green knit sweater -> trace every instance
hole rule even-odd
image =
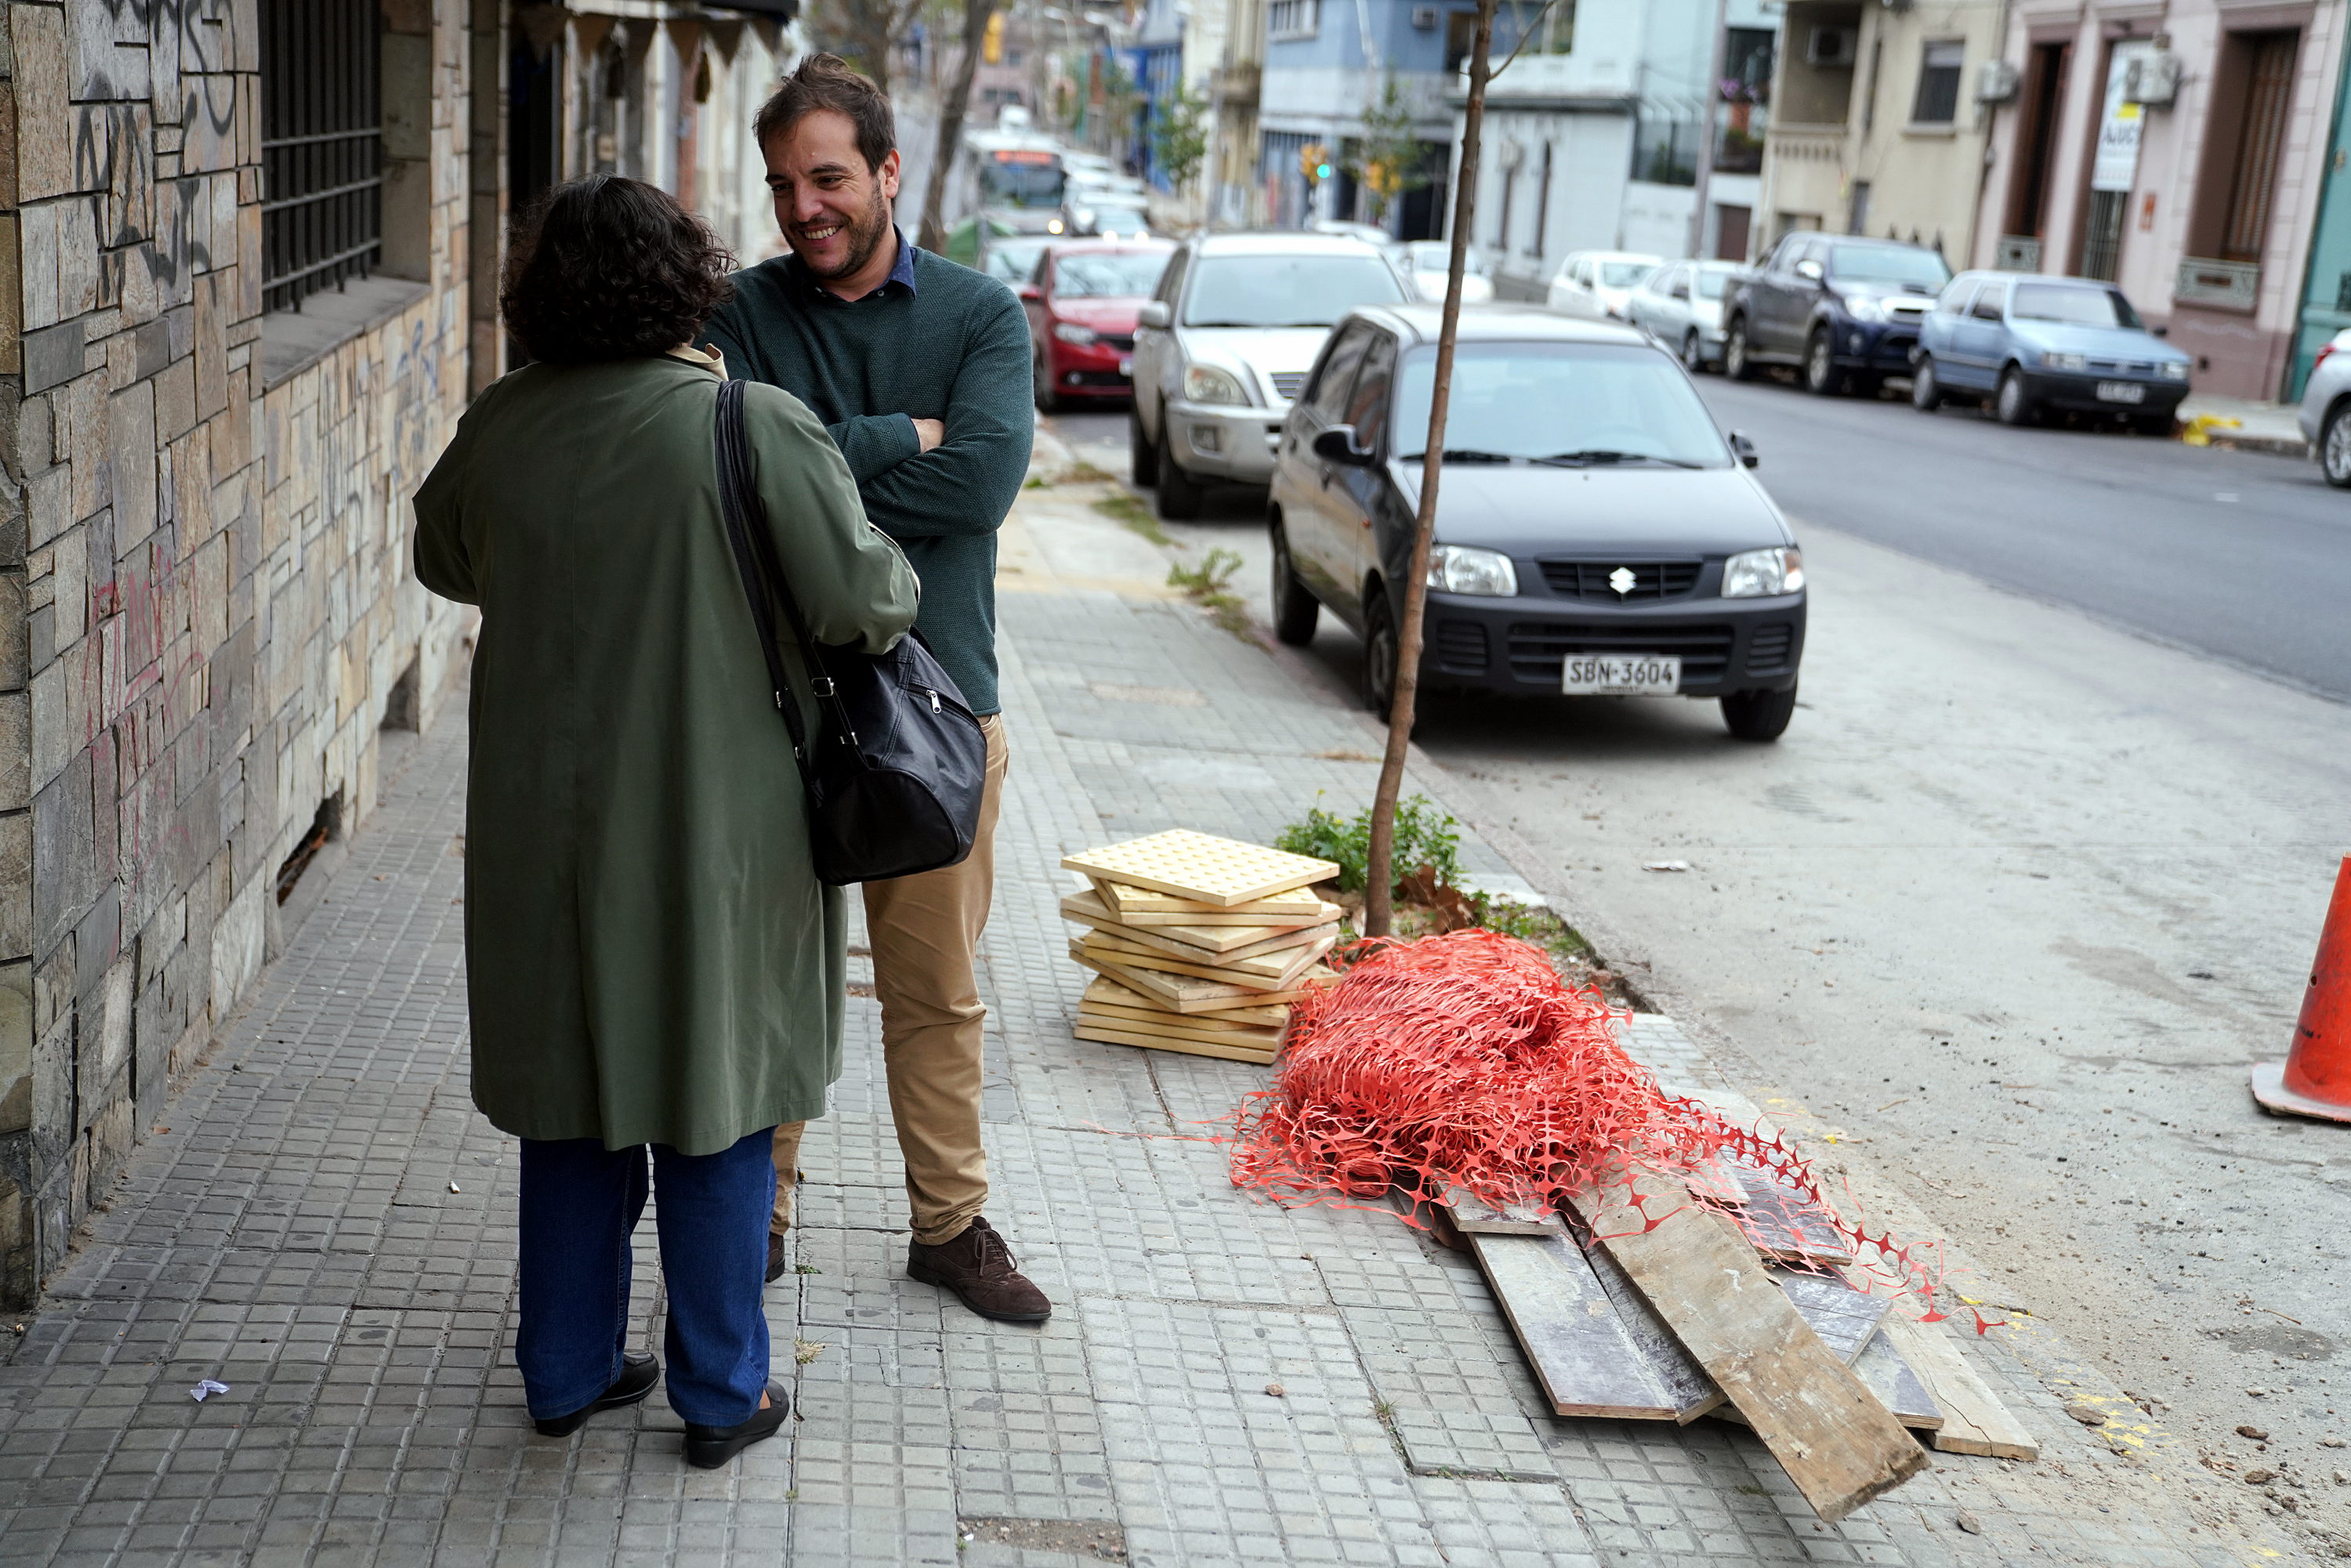
[[[913,246],[913,287],[898,280],[852,304],[820,293],[789,254],[736,274],[736,295],[706,327],[703,340],[724,352],[731,374],[783,387],[810,405],[846,457],[870,519],[900,544],[923,583],[918,625],[977,714],[998,712],[995,641],[996,534],[1026,476],[1033,433],[1030,343],[1025,312],[1003,282]],[[912,418],[942,419],[946,439],[930,453],[921,453]]]

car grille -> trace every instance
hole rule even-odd
[[[1306,380],[1306,371],[1272,373],[1269,378],[1276,393],[1286,401],[1294,401],[1301,391]]]
[[[2147,376],[2155,375],[2156,366],[2150,362],[2097,359],[2090,359],[2085,361],[2089,371],[2095,373]]]
[[[1750,634],[1747,661],[1748,674],[1756,675],[1777,673],[1788,666],[1792,650],[1794,628],[1792,623],[1782,622],[1763,625],[1754,629]]]
[[[1615,601],[1652,601],[1690,594],[1696,589],[1702,566],[1698,561],[1648,562],[1570,561],[1545,559],[1538,561],[1548,587],[1558,596]],[[1619,597],[1609,579],[1619,569],[1631,571],[1635,580],[1630,591]]]
[[[1599,625],[1567,623],[1513,623],[1508,630],[1508,657],[1515,676],[1557,684],[1566,656],[1577,653],[1658,653],[1681,655],[1685,680],[1702,683],[1722,678],[1728,668],[1734,633],[1729,624],[1661,622]]]
[[[1119,352],[1132,352],[1135,340],[1133,335],[1121,335],[1103,333],[1098,335],[1097,341],[1099,345]]]
[[[1437,625],[1435,645],[1440,668],[1450,673],[1471,674],[1482,674],[1488,667],[1489,653],[1486,628],[1476,622],[1445,621]]]

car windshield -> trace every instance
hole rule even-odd
[[[1727,270],[1701,269],[1696,273],[1694,283],[1695,292],[1699,298],[1715,299],[1721,298],[1730,274]]]
[[[1138,235],[1144,234],[1148,228],[1147,214],[1138,207],[1095,204],[1081,210],[1096,232]]]
[[[1457,350],[1448,407],[1449,441],[1501,458],[1620,462],[1651,460],[1679,465],[1724,466],[1731,461],[1725,443],[1686,375],[1667,357],[1646,346],[1526,342],[1460,344]],[[1425,454],[1436,350],[1424,347],[1405,359],[1395,416],[1395,449],[1404,457],[1417,458]]]
[[[1044,236],[1035,238],[1009,237],[995,240],[985,253],[985,269],[989,275],[1014,284],[1028,282],[1035,272],[1037,262],[1050,241]]]
[[[2126,298],[2118,291],[2110,288],[2042,283],[2019,283],[2014,289],[2009,315],[2015,319],[2104,328],[2141,329],[2142,321]]]
[[[1408,266],[1413,271],[1442,273],[1449,272],[1451,246],[1447,241],[1413,241],[1405,246]],[[1466,271],[1481,274],[1484,266],[1482,256],[1475,246],[1468,248],[1466,258]]]
[[[1833,246],[1830,275],[1840,282],[1877,282],[1899,285],[1916,285],[1929,290],[1939,290],[1952,276],[1941,257],[1934,252],[1909,246],[1845,245]]]
[[[1628,287],[1637,283],[1659,264],[1647,261],[1607,261],[1600,264],[1601,285],[1611,287]]]
[[[1058,157],[1049,152],[998,151],[981,166],[980,176],[985,205],[1025,209],[1051,209],[1062,205],[1066,181]]]
[[[1054,293],[1062,298],[1142,298],[1151,294],[1166,267],[1167,253],[1154,251],[1063,255],[1055,267]]]
[[[1188,292],[1183,325],[1190,327],[1329,327],[1357,306],[1399,302],[1405,297],[1399,279],[1386,263],[1371,256],[1308,254],[1207,256],[1197,263]]]

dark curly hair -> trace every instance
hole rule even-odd
[[[731,295],[734,259],[706,225],[659,188],[625,177],[598,174],[557,185],[531,208],[516,228],[501,287],[500,307],[508,328],[533,359],[557,364],[575,364],[655,354],[688,340]]]

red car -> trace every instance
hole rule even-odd
[[[1048,248],[1029,282],[1018,287],[1032,328],[1035,400],[1040,410],[1053,412],[1079,400],[1131,399],[1134,343],[1138,310],[1154,291],[1175,246],[1165,241],[1071,242]]]

